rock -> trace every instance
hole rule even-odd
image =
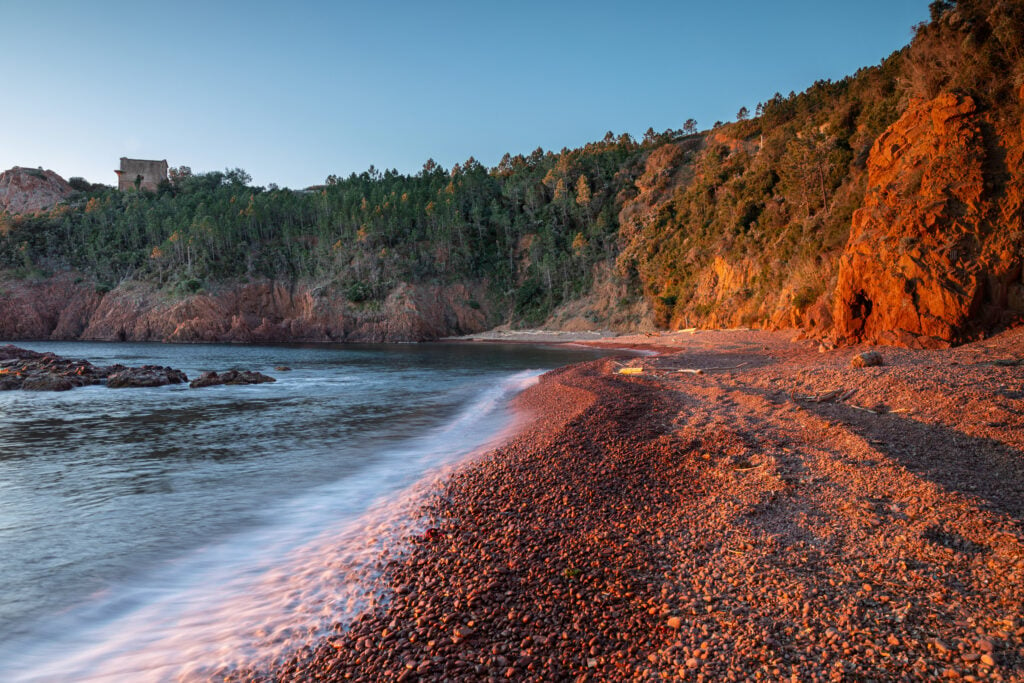
[[[681,628],[682,624],[681,618],[677,616],[673,616],[668,619],[667,622],[668,627],[674,630],[677,630]]]
[[[883,357],[878,351],[866,351],[861,353],[860,353],[853,358],[851,364],[855,368],[861,368],[879,366],[883,365]]]
[[[190,382],[190,388],[201,388],[220,385],[242,385],[275,382],[276,379],[258,372],[245,370],[229,370],[219,374],[214,371],[203,372],[199,378]]]
[[[283,372],[287,372],[292,370],[292,368],[286,365],[278,365],[280,366],[275,366],[275,370],[278,371]]]
[[[188,379],[184,372],[170,368],[151,365],[146,365],[138,368],[126,368],[109,375],[107,379],[107,387],[112,388],[141,387],[154,387],[187,382]]]
[[[72,194],[74,190],[61,176],[49,170],[15,167],[0,173],[0,212],[7,212],[12,214],[33,213],[49,209]]]
[[[443,285],[398,283],[378,307],[356,306],[347,301],[344,292],[301,284],[289,288],[278,282],[221,283],[216,289],[180,298],[172,297],[151,282],[127,282],[111,291],[100,293],[94,280],[69,271],[41,281],[9,281],[0,290],[0,339],[72,339],[118,341],[212,342],[268,343],[279,342],[381,342],[422,341],[482,331],[494,322],[486,306],[472,307],[466,301],[487,301],[486,285],[480,282]]]
[[[0,347],[0,361],[16,361],[26,359],[34,359],[43,357],[45,354],[18,347],[10,344]],[[9,363],[4,363],[4,365],[9,365]]]
[[[907,111],[876,140],[868,158],[868,183],[863,206],[854,212],[849,237],[839,264],[838,281],[832,301],[836,336],[844,342],[882,342],[930,348],[976,338],[988,328],[1024,315],[1024,289],[1020,281],[1024,235],[1004,226],[1019,225],[1024,217],[1024,179],[1021,163],[1024,152],[1015,136],[980,111],[971,97],[945,93],[930,101],[913,101]],[[985,175],[1003,154],[1009,171],[1005,191],[997,191]]]
[[[66,391],[72,389],[74,385],[67,379],[58,375],[50,374],[36,375],[27,377],[22,383],[20,388],[27,391]]]
[[[106,383],[110,388],[156,386],[188,382],[186,374],[173,368],[150,365],[134,368],[118,365],[102,367],[93,365],[86,360],[71,360],[48,353],[40,353],[8,345],[0,348],[0,390],[63,391],[76,387]]]

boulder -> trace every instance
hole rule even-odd
[[[26,391],[66,391],[72,389],[74,386],[71,381],[64,377],[54,374],[37,374],[26,377],[22,382],[20,388]]]
[[[125,368],[112,373],[107,378],[107,388],[150,387],[154,387],[187,382],[188,378],[184,372],[168,367],[163,367],[152,365],[147,365],[137,368]]]
[[[215,371],[206,371],[198,378],[190,382],[190,388],[201,388],[220,385],[242,385],[275,382],[275,378],[253,371],[232,369],[219,374]]]
[[[860,353],[853,358],[851,364],[855,368],[859,368],[879,366],[883,365],[883,357],[878,351],[866,351],[861,353]]]
[[[40,353],[9,345],[0,347],[0,390],[63,391],[78,387],[106,383],[110,388],[159,386],[187,382],[188,378],[181,370],[151,365],[134,368],[121,365],[105,366],[96,366],[87,361],[62,358],[51,353]]]

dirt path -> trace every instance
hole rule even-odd
[[[282,680],[506,680],[899,680],[1024,680],[1024,364],[1024,330],[945,352],[883,349],[885,366],[851,369],[852,350],[824,354],[779,335],[753,332],[705,333],[656,341],[672,354],[601,360],[550,373],[520,400],[537,418],[531,427],[505,446],[455,474],[428,508],[433,530],[411,541],[408,556],[387,566],[381,583],[394,594],[389,604],[260,677]],[[642,369],[639,375],[617,374],[622,364]]]

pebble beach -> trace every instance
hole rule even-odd
[[[923,351],[881,348],[882,366],[853,367],[860,348],[823,352],[779,332],[725,331],[609,339],[591,343],[658,351],[660,355],[611,357],[552,371],[516,399],[527,425],[501,447],[462,467],[440,485],[421,510],[427,531],[405,539],[401,554],[382,560],[377,586],[385,601],[268,670],[234,671],[231,680],[489,680],[498,681],[739,680],[1024,680],[1024,328],[955,349]]]

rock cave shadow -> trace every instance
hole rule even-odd
[[[992,439],[975,437],[945,426],[922,423],[901,415],[890,413],[876,415],[857,410],[844,404],[824,403],[801,403],[802,407],[822,417],[840,421],[871,444],[876,450],[912,471],[947,489],[985,501],[990,509],[1006,514],[1019,523],[1024,523],[1024,451]]]

